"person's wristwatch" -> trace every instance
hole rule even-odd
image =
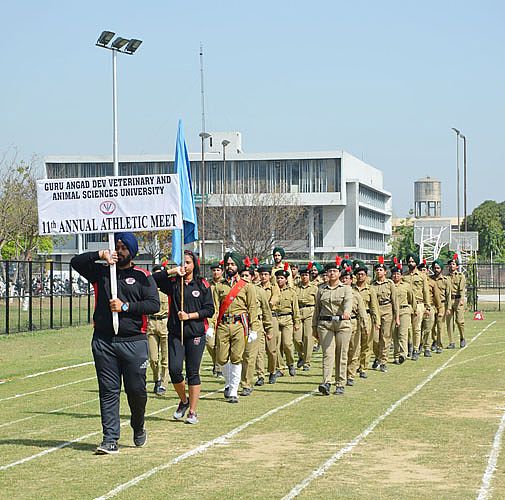
[[[128,312],[129,310],[129,304],[128,302],[124,302],[121,307],[121,311],[124,312]]]

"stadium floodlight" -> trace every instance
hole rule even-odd
[[[109,44],[113,37],[114,37],[115,33],[110,31],[103,31],[98,39],[96,43],[96,45],[100,46],[105,47]]]
[[[112,43],[112,48],[119,50],[127,44],[128,44],[129,40],[118,36]]]
[[[131,39],[125,48],[124,51],[129,54],[133,54],[139,47],[142,43],[142,40],[136,39]]]

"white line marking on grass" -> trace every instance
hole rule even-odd
[[[68,386],[83,382],[92,380],[96,380],[96,376],[91,377],[59,385],[41,389],[34,391],[29,392],[15,395],[0,399],[0,402],[20,398],[26,396],[32,395]]]
[[[79,442],[102,433],[102,429],[85,435],[66,442],[62,443],[57,446],[46,449],[38,453],[5,465],[0,466],[0,471],[6,470],[10,468],[14,467],[59,450],[69,446],[72,444]],[[150,417],[176,407],[178,405],[172,405],[167,407],[157,410],[146,415],[146,417]],[[215,392],[208,393],[200,397],[200,399],[219,393],[221,391],[213,391]],[[119,425],[122,427],[130,424],[130,420],[125,420]]]
[[[86,404],[92,402],[96,401],[100,398],[95,398],[86,401],[67,406],[52,410],[48,411],[47,414],[55,413]],[[0,424],[0,428],[12,425],[44,415],[47,415],[44,413],[40,413],[34,415],[28,416],[23,418]]]
[[[105,494],[94,500],[105,500],[113,497],[125,490],[133,486],[157,473],[168,468],[173,465],[177,464],[182,461],[204,452],[218,444],[227,444],[228,440],[252,425],[259,422],[280,411],[301,401],[314,394],[315,390],[301,396],[285,404],[275,408],[233,429],[227,433],[217,437],[209,441],[178,456],[166,463],[153,468],[127,482],[122,484]]]
[[[324,474],[328,469],[345,455],[350,452],[362,441],[373,432],[376,427],[388,416],[402,404],[413,396],[418,392],[437,375],[446,368],[453,359],[466,349],[461,349],[454,354],[442,365],[427,377],[424,381],[419,384],[410,392],[395,402],[381,415],[374,420],[368,427],[345,446],[338,451],[325,462],[291,490],[282,500],[291,500],[297,496],[313,481]],[[496,320],[489,324],[467,343],[467,347],[473,342],[490,327],[496,323]]]
[[[479,360],[483,358],[504,354],[505,352],[505,351],[499,351],[497,352],[496,352],[484,355],[477,356],[472,358],[455,363],[454,363],[447,367],[447,368],[451,368]]]
[[[40,372],[28,375],[21,377],[21,380],[26,379],[37,377],[43,375],[61,371],[90,365],[92,365],[95,363],[92,361],[88,362],[86,362],[73,365],[66,366],[42,372]]]
[[[493,443],[486,470],[482,478],[481,486],[476,500],[485,500],[489,498],[491,493],[491,484],[496,468],[501,446],[502,436],[505,429],[505,412],[502,416],[498,429],[494,437]]]

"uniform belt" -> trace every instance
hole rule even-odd
[[[282,313],[272,312],[272,316],[276,317],[287,316],[291,316],[292,314],[291,312],[287,313]]]
[[[302,308],[314,307],[315,305],[312,304],[309,304],[305,305],[301,305],[299,306],[300,310]]]
[[[409,305],[401,305],[400,308],[408,308],[411,306]]]
[[[237,323],[242,321],[242,319],[241,315],[230,315],[226,314],[222,316],[222,323],[228,324],[232,324]]]
[[[342,319],[340,315],[335,315],[337,316],[319,316],[318,320],[319,319],[321,321],[341,321]]]
[[[391,304],[391,300],[381,300],[383,301],[379,301],[379,305],[386,305]]]
[[[356,319],[359,317],[355,315],[354,316],[350,316],[350,319]]]
[[[370,309],[366,309],[366,313],[369,314],[371,313],[371,310]]]
[[[454,295],[450,296],[453,298],[451,299],[460,299],[461,297],[461,295],[459,294]]]
[[[159,316],[151,315],[150,314],[149,319],[154,320],[163,320],[168,318],[168,315]]]

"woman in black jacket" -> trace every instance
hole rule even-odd
[[[185,250],[184,255],[184,266],[174,268],[163,272],[155,273],[154,277],[160,290],[169,296],[170,309],[168,322],[169,372],[171,380],[180,399],[178,407],[174,414],[175,419],[182,420],[188,408],[187,423],[194,424],[198,422],[196,408],[200,394],[201,384],[199,372],[205,344],[206,319],[212,317],[214,313],[214,306],[211,291],[208,283],[200,276],[198,260],[192,251]],[[189,399],[186,394],[186,390],[183,372],[183,365],[185,361],[186,373],[189,389]],[[184,291],[183,305],[181,308],[181,286],[182,282]],[[183,324],[183,333],[181,336],[181,320]]]

